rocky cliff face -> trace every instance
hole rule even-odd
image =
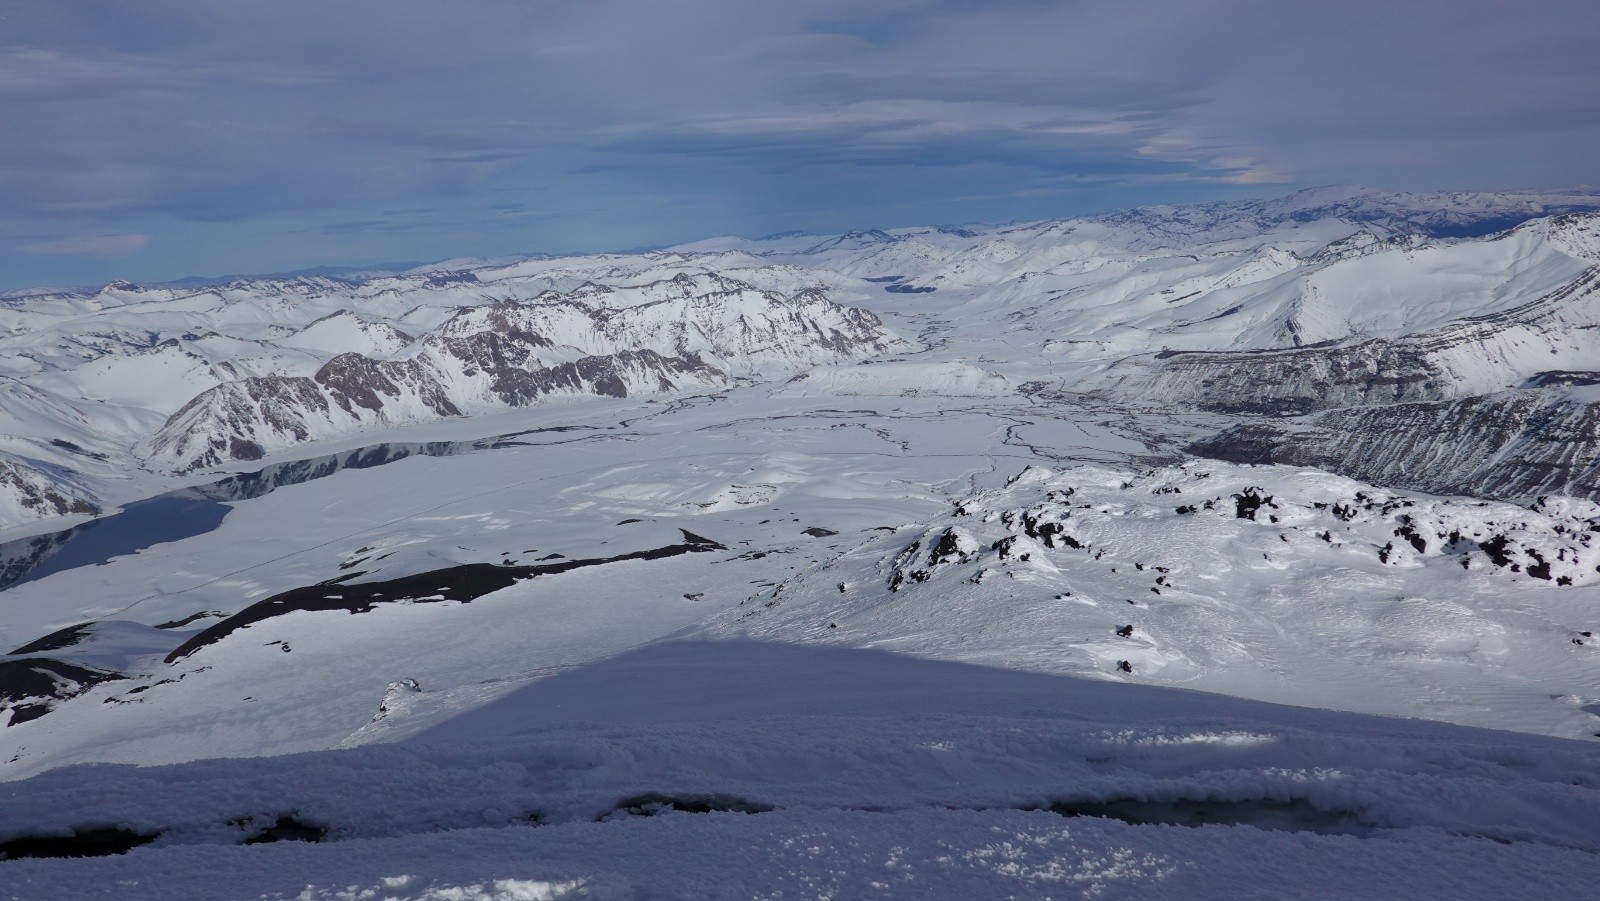
[[[23,521],[72,514],[93,514],[101,511],[90,493],[75,482],[67,473],[44,467],[7,454],[0,454],[0,516],[0,521]]]
[[[1557,389],[1507,391],[1447,401],[1405,403],[1335,410],[1302,419],[1254,423],[1239,426],[1190,446],[1194,453],[1235,462],[1288,464],[1321,468],[1373,482],[1441,494],[1527,500],[1543,494],[1564,494],[1600,501],[1600,400]]]
[[[1600,370],[1600,267],[1592,267],[1566,285],[1527,304],[1496,313],[1464,318],[1441,327],[1402,337],[1286,349],[1239,352],[1168,352],[1132,359],[1112,368],[1094,389],[1096,394],[1157,406],[1192,407],[1219,412],[1274,415],[1301,414],[1347,407],[1446,400],[1513,386],[1546,370]]]
[[[334,356],[309,376],[286,375],[230,380],[199,394],[177,411],[141,449],[142,459],[152,467],[181,473],[263,456],[267,451],[356,429],[462,415],[485,409],[532,404],[549,397],[589,395],[615,397],[725,386],[733,375],[828,361],[859,359],[905,345],[868,312],[841,307],[814,290],[784,297],[717,276],[681,277],[625,291],[591,284],[564,295],[549,291],[527,302],[501,302],[459,309],[405,355],[387,359],[352,352]]]
[[[312,377],[255,378],[226,383],[202,393],[174,415],[147,445],[146,462],[179,473],[263,457],[267,451],[360,428],[463,415],[464,410],[495,404],[520,407],[552,395],[624,396],[725,385],[725,374],[693,357],[665,357],[648,350],[582,358],[548,367],[524,368],[506,361],[490,368],[478,368],[479,359],[448,356],[385,362],[348,354],[337,357]]]

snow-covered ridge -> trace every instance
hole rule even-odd
[[[1600,327],[1600,216],[1585,214],[1536,220],[1490,240],[1458,243],[1436,250],[1422,271],[1432,269],[1448,254],[1454,261],[1421,282],[1392,278],[1397,260],[1426,261],[1428,250],[1392,250],[1331,264],[1305,279],[1303,299],[1283,325],[1297,346],[1241,349],[1170,349],[1125,357],[1078,386],[1115,403],[1260,415],[1320,414],[1307,420],[1278,420],[1243,425],[1190,449],[1224,459],[1322,466],[1380,484],[1521,500],[1552,492],[1600,498],[1600,474],[1593,462],[1600,443],[1592,392],[1582,390],[1600,369],[1600,345],[1593,336]],[[1361,334],[1300,346],[1313,299],[1327,307],[1335,284],[1343,284],[1345,304],[1375,291],[1392,293],[1388,306],[1420,327],[1375,337]],[[1464,303],[1463,298],[1492,286],[1493,301]],[[1452,284],[1464,284],[1461,293],[1444,303]]]
[[[1275,200],[1142,209],[1093,217],[985,227],[866,230],[845,235],[713,240],[651,253],[456,261],[403,273],[244,279],[213,285],[140,286],[118,281],[95,291],[13,292],[0,301],[0,432],[7,450],[78,477],[92,504],[126,499],[113,473],[132,464],[186,471],[362,429],[500,409],[539,396],[704,387],[724,378],[782,379],[801,371],[904,350],[876,316],[936,350],[916,364],[973,366],[1018,385],[1041,380],[1070,392],[1098,388],[1119,402],[1251,411],[1298,411],[1347,404],[1452,398],[1510,387],[1547,371],[1600,371],[1593,347],[1594,292],[1576,290],[1600,257],[1600,196],[1592,192],[1416,195],[1327,188]],[[324,384],[331,368],[385,385],[380,411]],[[584,360],[590,375],[543,379],[550,385],[510,386],[494,374],[506,366],[542,371]],[[839,371],[805,390],[884,393],[886,375]],[[927,392],[991,391],[929,372]],[[57,437],[105,458],[105,466],[51,445]],[[1305,356],[1211,356],[1307,346]],[[39,515],[19,507],[2,524]]]
[[[73,398],[56,415],[83,413],[89,427],[155,469],[181,472],[260,457],[275,450],[374,426],[387,426],[527,404],[550,396],[625,395],[725,386],[731,378],[777,376],[806,366],[854,360],[909,346],[870,313],[840,306],[814,288],[779,294],[709,272],[614,285],[586,282],[559,292],[545,279],[429,273],[412,277],[386,276],[355,284],[319,279],[237,283],[195,292],[114,284],[88,297],[17,298],[9,312],[14,376],[30,387]],[[40,439],[60,428],[45,422]]]
[[[1313,470],[1198,462],[1143,471],[1085,465],[1057,472],[1030,468],[1005,487],[960,499],[951,513],[866,543],[837,561],[787,579],[714,626],[713,634],[892,648],[922,656],[1208,689],[1249,697],[1410,716],[1437,717],[1442,703],[1458,721],[1472,722],[1488,708],[1516,702],[1564,736],[1588,736],[1594,731],[1592,677],[1600,644],[1586,586],[1600,585],[1600,504],[1552,497],[1533,509],[1508,504],[1392,492]],[[1525,601],[1508,609],[1508,592]]]
[[[1540,298],[1510,309],[1461,318],[1442,326],[1394,338],[1271,351],[1166,353],[1130,359],[1108,372],[1096,390],[1137,401],[1233,412],[1299,413],[1381,403],[1443,400],[1514,387],[1543,372],[1600,369],[1600,347],[1590,334],[1600,327],[1600,267],[1593,267]]]

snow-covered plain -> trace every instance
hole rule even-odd
[[[1575,497],[1439,498],[1308,469],[1188,459],[1188,444],[1254,418],[1150,395],[1175,351],[1295,354],[1322,342],[1408,341],[1445,362],[1423,389],[1440,397],[1522,389],[1586,404],[1584,372],[1597,371],[1594,216],[1538,217],[1500,236],[1449,238],[1535,202],[1514,196],[1427,198],[1314,193],[1266,204],[1186,208],[978,230],[932,229],[707,242],[648,254],[453,263],[362,280],[255,280],[201,289],[127,286],[4,301],[0,463],[14,461],[7,547],[72,561],[0,590],[0,778],[0,858],[75,832],[114,828],[151,841],[121,857],[0,861],[0,897],[1147,897],[1582,894],[1600,833],[1600,505]],[[482,375],[644,352],[712,367],[670,384],[621,375],[627,391],[485,389]],[[333,380],[325,419],[239,391],[207,425],[174,414],[200,394],[255,378],[302,386],[344,352],[397,385],[337,413],[367,383]],[[95,562],[93,527],[62,551],[27,540],[129,502],[188,487],[175,506],[196,519]],[[214,470],[154,448],[211,447],[230,434],[249,436],[267,457]],[[302,460],[275,490],[221,476]],[[1538,198],[1544,210],[1600,205],[1593,195]],[[1572,435],[1564,463],[1582,480],[1584,436]],[[416,403],[437,389],[461,416]],[[324,840],[241,845],[249,837]]]

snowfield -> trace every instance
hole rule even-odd
[[[1578,896],[1590,882],[1600,816],[1600,765],[1589,746],[1561,740],[1260,704],[1211,695],[926,661],[879,652],[737,642],[666,643],[553,676],[426,728],[395,726],[386,743],[349,750],[152,768],[104,767],[62,770],[8,787],[0,809],[41,836],[112,827],[146,843],[123,856],[83,860],[15,860],[0,864],[0,892],[17,897],[535,898],[540,897],[1237,897],[1241,892],[1296,897],[1408,896],[1494,899],[1532,891]]]
[[[812,397],[836,396],[840,397],[863,396],[889,397],[926,395],[946,397],[990,397],[1011,394],[1016,390],[1003,376],[967,364],[957,363],[935,364],[887,362],[871,366],[823,367],[800,373],[787,381],[774,393],[779,396]]]
[[[458,262],[404,272],[0,295],[0,831],[0,897],[231,898],[1496,897],[1591,894],[1600,818],[1600,222],[1597,194],[1410,195],[1326,189],[1263,202],[1174,207],[1017,225],[715,239],[656,252]]]
[[[713,633],[876,648],[991,665],[1190,687],[1277,702],[1435,719],[1583,738],[1595,735],[1596,618],[1591,593],[1568,587],[1600,585],[1600,506],[1587,501],[1548,502],[1543,512],[1509,505],[1385,492],[1326,473],[1202,462],[1138,472],[1089,466],[1062,471],[1027,469],[1005,487],[955,501],[953,512],[879,538],[764,590],[712,627]]]

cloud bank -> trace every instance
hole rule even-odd
[[[1514,5],[1492,0],[1294,4],[1256,0],[1130,0],[1126,2],[746,2],[333,0],[80,2],[10,4],[0,15],[0,277],[9,287],[395,259],[638,246],[719,234],[1045,217],[1143,203],[1268,194],[1310,184],[1354,182],[1409,189],[1551,187],[1597,181],[1594,147],[1600,145],[1600,57],[1587,45],[1600,28],[1600,6],[1573,0]]]

